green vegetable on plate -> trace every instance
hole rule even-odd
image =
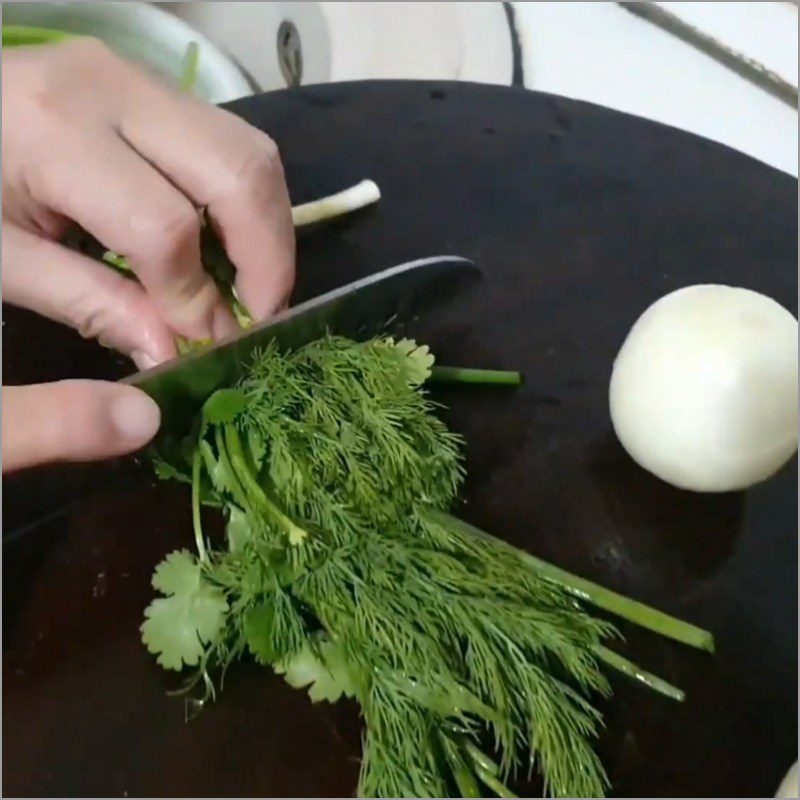
[[[215,697],[215,684],[234,661],[246,656],[271,669],[294,687],[306,689],[313,702],[357,701],[365,726],[359,797],[513,796],[508,784],[537,769],[549,794],[562,797],[602,797],[609,783],[594,747],[603,723],[593,699],[611,694],[605,669],[618,671],[675,700],[683,700],[682,691],[638,667],[610,648],[619,635],[614,625],[589,613],[592,604],[696,648],[713,650],[709,633],[565,572],[464,523],[451,515],[464,475],[461,438],[444,426],[426,390],[430,380],[475,380],[479,373],[436,368],[428,348],[409,340],[376,339],[360,342],[329,336],[289,353],[272,346],[256,356],[244,381],[211,395],[179,455],[164,452],[154,458],[158,476],[190,484],[195,548],[170,553],[155,571],[152,584],[160,595],[145,611],[142,641],[166,670],[192,669],[186,692],[202,683],[204,691],[187,699],[193,712]],[[228,524],[223,540],[210,540],[203,528],[204,504],[224,514]],[[518,383],[518,374],[485,373],[492,383]]]

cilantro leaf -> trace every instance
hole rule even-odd
[[[240,552],[251,538],[252,534],[250,523],[247,515],[237,506],[231,504],[228,506],[229,512],[229,518],[226,530],[228,543],[230,552]]]
[[[405,338],[396,342],[389,340],[397,352],[402,358],[404,370],[404,376],[410,386],[419,386],[426,382],[430,376],[435,359],[427,345],[419,345],[412,339]]]
[[[341,648],[325,638],[319,638],[317,647],[312,648],[308,643],[296,654],[289,659],[274,665],[276,673],[283,675],[287,683],[294,688],[308,688],[308,694],[313,703],[324,701],[334,703],[344,696],[353,697],[355,693],[355,686],[348,670],[345,656]]]
[[[223,424],[232,422],[246,407],[248,401],[246,392],[242,389],[230,388],[216,390],[206,401],[203,407],[203,424]]]
[[[220,495],[233,492],[233,485],[231,480],[229,471],[222,460],[217,458],[210,444],[204,440],[200,440],[199,447],[206,471],[214,490]]]
[[[274,646],[272,634],[274,628],[276,612],[274,604],[270,602],[264,602],[248,610],[244,620],[244,631],[248,646],[250,650],[258,662],[264,664],[270,664],[276,660],[278,653]]]
[[[187,550],[174,551],[158,566],[152,580],[153,587],[167,596],[153,600],[145,611],[145,620],[140,628],[143,642],[149,651],[157,656],[158,663],[166,669],[180,670],[185,665],[192,666],[198,664],[206,646],[216,640],[223,628],[228,606],[222,591],[209,583],[202,576],[200,564]]]
[[[257,472],[261,469],[267,449],[267,443],[262,434],[255,427],[251,426],[247,431],[247,442],[250,454],[253,460]]]
[[[166,461],[159,458],[154,458],[152,463],[157,478],[161,480],[174,480],[185,483],[191,483],[191,477],[185,472],[178,469]]]
[[[188,550],[181,550],[170,553],[157,567],[151,581],[153,587],[162,594],[169,595],[191,592],[199,586],[200,576],[200,567],[193,555]]]

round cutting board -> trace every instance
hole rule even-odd
[[[797,753],[797,464],[747,494],[696,495],[670,488],[634,465],[614,438],[606,405],[612,360],[635,318],[656,298],[687,283],[720,282],[764,291],[797,314],[797,182],[738,153],[679,131],[598,107],[522,90],[419,82],[336,84],[238,101],[232,109],[271,134],[280,145],[294,204],[369,178],[384,192],[379,205],[299,237],[297,300],[406,260],[446,253],[472,257],[485,271],[481,287],[422,320],[412,332],[431,345],[443,364],[523,370],[527,382],[518,390],[462,390],[445,395],[449,423],[466,436],[469,474],[463,516],[545,559],[713,630],[718,646],[713,657],[626,627],[626,654],[687,691],[681,705],[618,679],[598,747],[618,796],[761,796],[772,794]],[[359,747],[358,711],[350,705],[317,706],[267,671],[245,663],[231,670],[219,700],[186,725],[181,703],[164,693],[174,686],[140,645],[138,630],[154,564],[170,549],[191,544],[189,497],[183,487],[156,483],[147,467],[130,460],[116,466],[60,467],[4,480],[3,783],[9,795],[102,796],[347,796],[356,787]],[[128,368],[122,359],[30,314],[6,309],[3,348],[7,384],[70,377],[120,377]]]

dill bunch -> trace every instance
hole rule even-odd
[[[562,797],[599,797],[609,784],[593,745],[603,722],[591,698],[611,692],[601,665],[614,667],[679,700],[679,691],[605,648],[616,632],[612,625],[588,614],[575,595],[635,619],[639,606],[534,559],[448,515],[464,476],[461,438],[446,428],[423,388],[434,368],[429,350],[408,340],[378,339],[360,343],[329,336],[288,354],[272,346],[255,356],[247,378],[234,388],[220,390],[206,402],[186,462],[156,461],[159,475],[191,483],[196,556],[185,550],[170,554],[157,568],[152,583],[161,594],[146,610],[141,636],[166,669],[196,668],[189,688],[202,678],[206,693],[190,702],[197,708],[216,694],[211,677],[245,654],[283,675],[292,687],[307,688],[312,700],[334,702],[345,695],[359,702],[365,726],[359,797],[513,796],[506,784],[523,772],[539,770],[549,794]],[[696,646],[708,646],[710,636],[646,607],[638,622]],[[201,504],[221,507],[228,521],[226,540],[209,545],[202,531]]]

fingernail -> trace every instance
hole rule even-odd
[[[154,437],[160,427],[160,411],[158,406],[148,395],[138,390],[127,391],[113,402],[111,409],[111,421],[118,432],[124,439],[132,444],[144,445]]]
[[[131,357],[137,367],[141,370],[149,369],[157,365],[158,362],[148,354],[142,351],[135,351],[131,353]]]
[[[227,307],[219,306],[214,313],[212,321],[212,332],[215,339],[218,339],[238,333],[240,329],[233,314]]]

